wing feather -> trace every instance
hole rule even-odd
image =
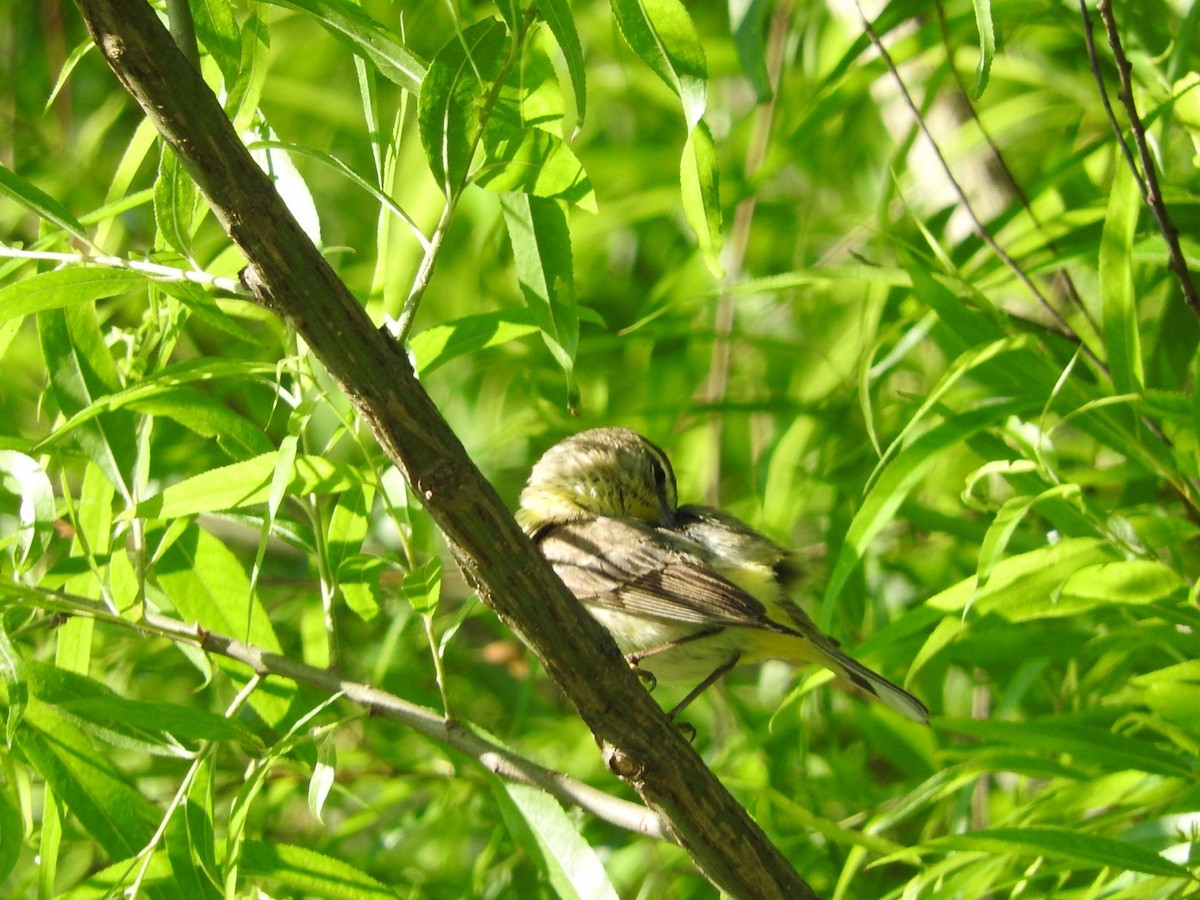
[[[688,551],[689,544],[663,531],[634,520],[599,518],[589,521],[559,525],[538,536],[539,547],[572,593],[584,602],[669,621],[710,625],[752,627],[784,632],[791,630],[769,619],[764,604],[711,569],[700,557]]]

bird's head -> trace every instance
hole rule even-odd
[[[583,520],[596,516],[635,518],[656,525],[669,526],[673,524],[677,500],[674,472],[664,452],[641,435],[625,428],[599,428],[585,431],[564,440],[547,450],[534,466],[521,496],[518,519],[527,532],[532,533],[545,525]]]

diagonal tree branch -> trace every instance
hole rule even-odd
[[[211,91],[179,53],[151,7],[142,0],[76,0],[91,33],[113,71],[169,143],[211,205],[216,216],[249,261],[243,279],[259,300],[294,326],[349,397],[441,529],[466,576],[486,604],[523,637],[590,727],[611,770],[629,782],[711,881],[730,896],[803,898],[816,896],[713,775],[640,684],[609,637],[565,589],[520,530],[492,487],[485,481],[416,378],[404,350],[372,324],[288,211],[265,174],[255,165]]]

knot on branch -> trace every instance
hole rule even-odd
[[[450,498],[468,482],[468,473],[466,465],[460,460],[442,458],[435,461],[415,479],[415,486],[421,497],[427,502],[437,497],[443,499]]]
[[[640,784],[644,779],[647,769],[645,764],[630,757],[619,748],[605,740],[601,747],[602,757],[608,770],[613,774],[625,781],[635,785]]]

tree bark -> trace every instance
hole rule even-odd
[[[151,7],[142,0],[77,0],[92,36],[117,77],[157,127],[209,201],[216,216],[249,262],[243,279],[261,302],[291,323],[344,390],[444,534],[468,580],[503,621],[520,634],[576,707],[593,733],[611,770],[631,784],[713,883],[730,896],[752,898],[816,896],[715,777],[640,684],[609,637],[566,590],[521,531],[493,488],[481,475],[416,378],[404,350],[372,323],[290,214],[264,172],[254,163],[209,87],[181,55]]]

